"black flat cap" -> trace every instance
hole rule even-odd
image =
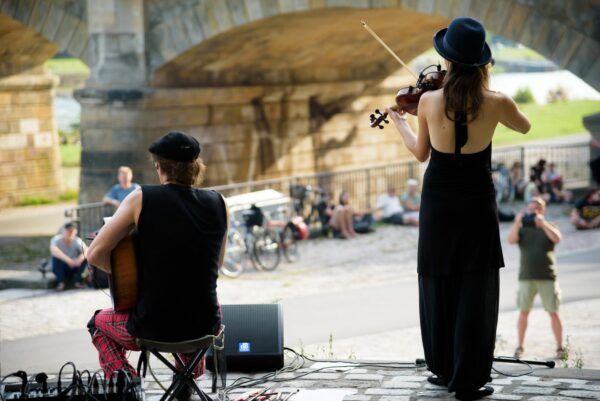
[[[149,146],[148,150],[149,152],[165,159],[176,161],[189,162],[196,160],[201,152],[201,148],[199,142],[193,137],[187,134],[180,132],[169,132],[156,140]]]

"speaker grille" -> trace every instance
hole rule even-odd
[[[227,371],[260,371],[280,369],[283,365],[283,321],[281,304],[242,304],[240,305],[222,305],[223,325],[225,325],[225,355],[227,363]],[[212,371],[212,358],[207,358],[207,365]]]

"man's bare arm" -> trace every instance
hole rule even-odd
[[[70,266],[73,264],[73,260],[56,246],[51,244],[50,248],[50,252],[52,256],[56,258],[61,260]]]
[[[142,191],[139,189],[129,195],[123,202],[117,210],[114,215],[99,232],[89,247],[87,254],[87,258],[89,263],[108,273],[111,273],[110,258],[111,253],[121,239],[122,239],[134,229],[141,209],[142,199]]]

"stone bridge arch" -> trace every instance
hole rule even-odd
[[[357,22],[364,18],[385,37],[392,48],[409,59],[431,46],[432,27],[439,28],[455,17],[465,15],[480,19],[489,31],[530,47],[554,62],[561,68],[569,70],[596,88],[600,90],[600,3],[592,0],[339,0],[206,0],[187,0],[175,2],[168,0],[151,0],[147,2],[149,46],[148,50],[149,64],[155,85],[190,85],[207,86],[252,83],[291,83],[383,78],[397,66],[360,27]]]
[[[89,43],[89,39],[87,23],[87,5],[86,1],[66,0],[3,0],[0,7],[0,76],[9,76],[40,65],[60,50],[65,50],[89,65],[93,64],[92,56],[93,51]]]
[[[147,144],[167,130],[182,129],[198,137],[204,145],[203,156],[209,164],[207,184],[212,185],[397,160],[406,153],[391,129],[376,135],[366,126],[365,119],[372,106],[387,105],[394,90],[377,85],[399,66],[358,24],[364,18],[407,61],[431,46],[431,35],[457,15],[469,15],[482,20],[488,30],[529,46],[600,89],[600,7],[595,0],[179,0],[0,0],[0,52],[5,56],[0,65],[0,76],[15,73],[41,62],[59,48],[67,49],[90,65],[91,75],[86,87],[76,94],[82,105],[81,123],[83,146],[80,202],[97,201],[113,180],[115,169],[124,163],[133,167],[139,182],[154,182],[154,172],[146,157]]]

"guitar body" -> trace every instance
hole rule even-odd
[[[131,234],[121,240],[113,250],[111,254],[111,264],[112,274],[110,274],[110,290],[113,301],[113,309],[116,311],[125,311],[132,308],[136,305],[138,298],[138,269],[136,261],[134,239]]]

